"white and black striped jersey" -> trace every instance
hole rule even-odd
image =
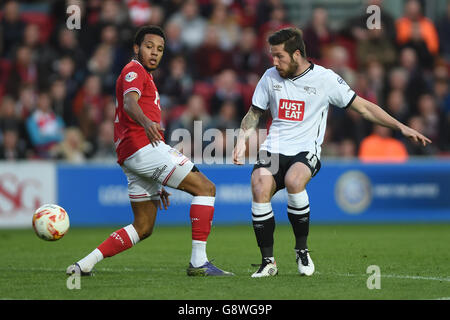
[[[341,77],[331,70],[311,63],[310,67],[301,74],[291,79],[281,77],[275,67],[269,68],[259,81],[252,97],[252,105],[263,110],[270,109],[272,121],[267,138],[262,144],[260,149],[275,153],[279,153],[289,156],[305,151],[313,152],[320,160],[321,145],[323,141],[326,128],[326,124],[329,104],[342,108],[346,108],[352,103],[356,96],[354,92]]]

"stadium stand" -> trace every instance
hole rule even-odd
[[[391,136],[405,146],[410,156],[446,157],[450,155],[449,27],[450,23],[450,3],[412,0],[404,1],[356,0],[342,1],[246,0],[215,1],[203,0],[105,0],[29,1],[7,0],[0,7],[0,148],[5,148],[5,135],[16,129],[17,140],[14,144],[20,152],[7,154],[25,155],[29,159],[64,159],[64,152],[44,152],[36,144],[35,131],[30,131],[28,126],[43,94],[49,94],[52,112],[63,124],[65,130],[73,133],[77,127],[81,133],[60,135],[67,137],[74,136],[83,141],[82,156],[76,157],[77,161],[88,161],[101,153],[103,161],[115,161],[113,145],[104,143],[113,132],[103,123],[109,121],[111,111],[106,105],[114,100],[114,83],[121,69],[131,57],[133,34],[140,25],[152,23],[162,26],[167,32],[166,51],[160,69],[153,74],[161,96],[165,127],[173,128],[186,113],[191,95],[202,96],[209,117],[214,118],[213,123],[219,123],[222,115],[233,115],[235,119],[226,119],[227,123],[238,123],[249,107],[254,87],[265,69],[272,65],[266,42],[267,33],[286,26],[298,26],[304,30],[307,52],[312,60],[339,73],[360,95],[379,104],[391,113],[400,116],[403,121],[424,129],[432,135],[434,145],[425,151],[414,147],[395,134]],[[372,128],[355,114],[331,108],[329,114],[330,119],[323,152],[324,157],[357,157],[362,140],[371,134]],[[371,3],[381,7],[382,30],[368,30],[365,24],[368,16],[365,10]],[[69,30],[66,25],[66,9],[71,3],[81,7],[81,29]],[[226,101],[228,108],[235,108],[234,112],[219,112]],[[9,111],[11,103],[15,106],[12,117]]]

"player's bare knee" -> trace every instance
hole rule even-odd
[[[267,185],[267,180],[265,184],[264,181],[261,177],[255,176],[257,177],[252,177],[251,183],[252,189],[252,193],[253,201],[260,203],[262,203],[269,202],[271,198],[271,193],[270,186]]]
[[[286,188],[289,193],[297,193],[303,191],[306,187],[306,182],[303,180],[291,181],[287,179],[286,178],[285,184]]]
[[[264,182],[262,177],[258,175],[252,175],[251,180],[252,188],[256,188],[262,185],[263,185]]]
[[[145,232],[140,235],[139,236],[140,240],[143,240],[151,236],[151,235],[153,231],[151,228],[150,230],[149,230]]]
[[[265,203],[270,202],[270,194],[266,193],[253,193],[253,197],[252,197],[254,202],[261,203]]]
[[[311,176],[309,174],[297,173],[299,174],[291,175],[287,175],[285,178],[285,185],[287,190],[291,193],[295,193],[303,191],[306,187],[307,184],[310,179]]]
[[[261,184],[255,184],[257,185],[252,185],[252,191],[253,201],[260,203],[270,202],[270,190],[267,190],[267,188]]]
[[[211,182],[209,188],[209,190],[208,191],[210,196],[215,197],[216,193],[216,188],[215,184]]]
[[[138,235],[140,240],[146,239],[147,238],[152,234],[153,230],[154,222],[150,219],[140,217],[134,221],[133,225]]]
[[[153,231],[153,226],[149,225],[146,225],[135,228],[138,234],[140,240],[143,240],[151,236],[151,235]]]
[[[194,196],[204,196],[215,197],[216,191],[215,185],[213,183],[209,182],[210,183],[205,183],[190,189],[188,192],[189,192]],[[185,189],[180,189],[183,190]]]
[[[215,197],[216,193],[216,189],[215,184],[208,180],[204,182],[201,185],[198,196],[206,196]]]

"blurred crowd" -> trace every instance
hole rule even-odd
[[[113,130],[115,110],[115,82],[122,68],[132,57],[133,36],[139,26],[153,24],[163,27],[167,36],[164,56],[160,68],[153,74],[160,94],[166,141],[172,145],[171,135],[176,129],[183,128],[194,132],[194,120],[202,120],[202,129],[215,128],[221,131],[237,128],[251,104],[251,98],[257,82],[266,69],[273,66],[266,39],[269,34],[283,27],[292,26],[302,27],[308,57],[313,62],[334,70],[361,96],[381,106],[393,116],[432,139],[434,144],[423,148],[403,139],[398,133],[373,126],[354,112],[331,107],[322,156],[343,158],[368,157],[375,148],[390,150],[389,156],[398,155],[404,159],[415,156],[450,156],[450,96],[449,87],[450,53],[450,1],[439,20],[433,21],[423,16],[425,1],[404,0],[403,16],[395,18],[383,9],[383,1],[367,0],[360,15],[351,18],[338,30],[330,29],[327,7],[314,7],[309,21],[289,21],[286,4],[279,0],[109,0],[27,1],[9,0],[0,5],[0,159],[60,159],[76,163],[88,160],[115,161]],[[372,3],[381,6],[381,28],[369,29],[366,23],[369,16],[364,9]],[[68,29],[66,22],[73,13],[65,11],[73,3],[81,9],[80,29]],[[392,149],[379,147],[384,143],[396,145]]]

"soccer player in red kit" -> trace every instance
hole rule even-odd
[[[164,32],[158,26],[146,26],[139,29],[136,34],[133,49],[136,57],[124,67],[116,83],[116,96],[117,102],[115,119],[114,140],[119,164],[127,176],[129,196],[134,217],[133,223],[112,233],[109,237],[87,256],[67,268],[66,274],[78,273],[82,275],[90,275],[95,264],[107,257],[111,257],[135,245],[152,234],[158,208],[167,208],[170,204],[168,192],[163,189],[165,185],[187,192],[194,196],[190,208],[190,213],[192,228],[192,249],[191,258],[187,271],[188,276],[213,276],[234,275],[215,267],[206,257],[206,243],[211,227],[214,212],[215,186],[206,176],[202,174],[190,160],[178,151],[164,143],[163,130],[160,125],[161,115],[159,95],[151,74],[158,66],[163,55],[165,42]]]

